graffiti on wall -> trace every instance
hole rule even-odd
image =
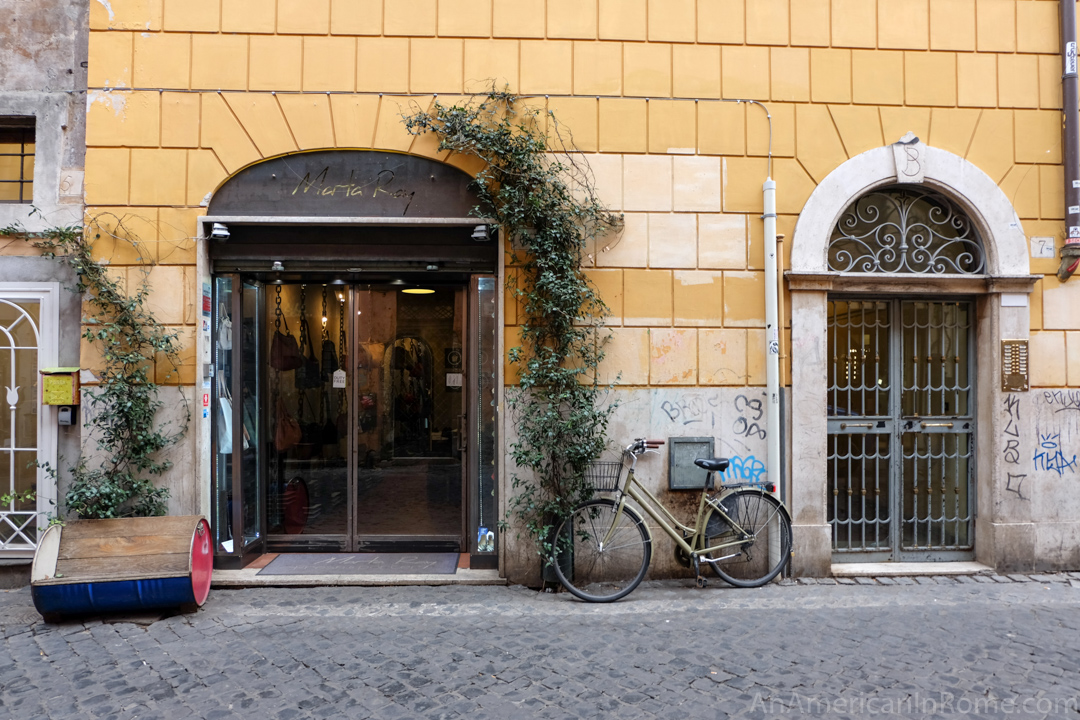
[[[1059,477],[1066,472],[1076,472],[1077,456],[1073,453],[1070,458],[1061,449],[1061,433],[1039,433],[1039,445],[1033,457],[1035,470],[1056,472]]]
[[[728,468],[723,474],[723,482],[746,482],[757,483],[762,482],[762,477],[766,472],[766,467],[762,461],[757,459],[755,455],[741,456],[737,455],[730,458]]]
[[[752,457],[764,460],[766,449],[766,400],[764,391],[753,388],[724,388],[678,389],[651,389],[647,416],[645,406],[636,411],[627,406],[628,437],[643,435],[645,427],[655,437],[708,436],[716,439],[716,454],[723,457],[748,459]]]

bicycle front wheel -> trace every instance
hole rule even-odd
[[[558,560],[551,563],[563,587],[580,599],[591,602],[610,602],[623,597],[632,591],[643,579],[651,558],[651,540],[644,522],[638,514],[627,506],[619,511],[616,503],[609,499],[594,499],[581,504],[558,527],[555,535]]]
[[[706,518],[705,547],[727,545],[711,554],[717,563],[709,563],[718,576],[733,586],[746,588],[764,585],[779,574],[790,558],[792,538],[790,520],[781,503],[771,495],[756,489],[743,489],[721,498],[719,503],[728,517],[713,508]]]

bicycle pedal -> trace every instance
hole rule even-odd
[[[696,579],[696,586],[699,588],[703,588],[707,587],[708,581],[704,576],[699,575]]]

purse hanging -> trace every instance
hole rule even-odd
[[[289,414],[280,395],[276,400],[275,415],[275,448],[280,453],[286,452],[297,445],[301,441],[302,432],[299,423]]]
[[[225,303],[221,302],[219,306],[219,315],[218,342],[220,350],[231,350],[233,345],[232,342],[232,322],[227,312]]]
[[[273,369],[280,371],[288,371],[298,369],[303,362],[297,341],[291,334],[288,328],[287,322],[281,309],[281,286],[276,284],[275,311],[275,333],[271,345],[270,364]],[[280,329],[284,325],[284,334]]]
[[[300,351],[304,353],[306,344],[306,354],[301,357],[301,364],[296,373],[296,388],[301,389],[319,388],[322,384],[320,373],[319,363],[315,356],[310,330],[306,316],[306,285],[302,285],[300,299],[300,334],[299,345]]]
[[[224,375],[220,374],[218,383],[219,419],[217,425],[217,453],[222,454],[232,454],[232,440],[233,434],[232,430],[233,412],[231,398],[224,380]]]
[[[321,379],[324,383],[330,380],[332,375],[338,368],[338,361],[333,341],[331,340],[328,332],[327,297],[327,286],[324,284],[322,294],[322,333],[321,356]]]

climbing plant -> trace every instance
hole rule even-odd
[[[30,234],[17,225],[0,229],[0,235],[23,236],[45,256],[67,264],[77,276],[73,289],[83,298],[83,339],[99,349],[102,360],[98,385],[85,389],[84,426],[96,450],[87,452],[69,469],[70,481],[62,505],[80,518],[106,518],[165,515],[169,489],[157,487],[153,480],[171,468],[171,461],[161,458],[162,451],[175,444],[185,431],[189,417],[187,401],[177,386],[186,415],[179,426],[160,423],[157,413],[164,406],[154,374],[157,366],[169,367],[165,380],[175,376],[179,362],[180,341],[177,333],[164,327],[147,307],[150,290],[147,282],[150,266],[146,261],[127,277],[132,286],[127,288],[122,274],[110,271],[108,264],[93,257],[92,244],[103,237],[100,228],[112,224],[111,241],[130,244],[141,259],[142,245],[124,226],[124,217],[97,218],[90,224],[97,232],[70,225]],[[56,477],[56,469],[44,464],[46,471]]]
[[[508,291],[519,301],[520,345],[508,351],[520,377],[517,391],[507,395],[514,414],[517,438],[509,450],[517,469],[510,478],[514,494],[509,500],[508,519],[516,518],[535,541],[543,558],[552,557],[552,527],[580,501],[592,494],[584,472],[605,448],[607,423],[614,408],[597,374],[608,332],[603,328],[608,309],[581,264],[601,235],[620,229],[623,219],[609,212],[597,198],[588,166],[573,150],[572,138],[551,112],[530,105],[512,93],[495,90],[452,106],[436,102],[429,111],[420,111],[402,117],[411,134],[437,133],[440,150],[476,157],[484,162],[474,181],[481,204],[472,213],[495,221],[512,241],[515,272],[508,274]]]

